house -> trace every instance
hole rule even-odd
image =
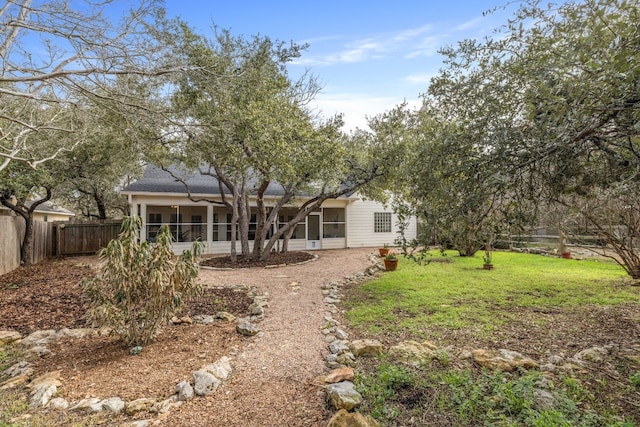
[[[39,205],[35,210],[33,216],[34,220],[46,222],[61,221],[68,221],[74,217],[75,217],[75,213],[57,205],[52,202],[48,201]],[[16,215],[15,212],[4,206],[0,205],[0,215],[11,216]],[[28,208],[32,205],[33,201],[26,201],[25,204]]]
[[[149,165],[140,179],[124,188],[121,193],[127,195],[132,214],[139,215],[143,220],[142,239],[153,241],[162,224],[169,224],[174,237],[174,251],[178,253],[190,247],[193,241],[200,240],[205,243],[205,254],[222,254],[230,252],[231,222],[231,212],[221,202],[220,186],[214,177],[172,168],[171,174],[153,165]],[[310,250],[381,246],[386,243],[392,244],[398,234],[397,216],[380,203],[363,199],[355,193],[323,202],[322,206],[297,225],[289,243],[289,250]],[[274,229],[281,223],[291,220],[298,211],[298,207],[308,199],[300,195],[280,210],[276,223],[271,225]],[[265,194],[267,208],[274,205],[284,192],[279,184],[271,183]],[[416,219],[411,219],[406,235],[408,239],[415,238],[417,230]],[[256,228],[256,216],[254,212],[251,216],[249,239]],[[184,182],[188,185],[191,197],[187,194]],[[250,201],[250,206],[255,207],[255,201]]]

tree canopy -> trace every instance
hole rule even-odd
[[[144,101],[121,89],[127,87],[114,84],[119,76],[156,76],[176,69],[161,54],[161,45],[157,44],[148,32],[150,18],[162,15],[159,0],[141,0],[130,4],[129,10],[119,10],[115,2],[84,2],[75,5],[67,1],[20,0],[6,2],[0,9],[0,93],[2,100],[0,107],[0,171],[12,161],[20,161],[33,168],[85,142],[82,128],[75,121],[67,119],[69,114],[76,114],[87,102],[100,103],[105,100],[130,107]],[[33,138],[33,134],[45,136],[49,144],[40,144],[41,138]]]

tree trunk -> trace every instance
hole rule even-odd
[[[238,201],[238,220],[242,255],[246,258],[250,258],[249,236],[248,238],[249,231],[250,209],[248,205],[248,196],[245,189],[243,184],[242,192]]]
[[[33,213],[29,212],[26,216],[23,217],[25,221],[25,234],[21,246],[20,254],[21,260],[22,265],[31,265],[33,262],[32,246],[33,238]]]
[[[296,227],[292,227],[285,235],[283,241],[281,252],[284,253],[288,252],[288,245],[291,237],[294,232]]]
[[[230,246],[231,244],[230,253],[230,257],[233,262],[237,262],[237,233],[236,233],[238,221],[239,212],[238,211],[238,201],[239,197],[237,188],[234,186],[232,190],[233,192],[233,197],[231,206],[232,210],[232,215],[230,227],[231,227],[230,234]]]
[[[98,219],[101,220],[105,220],[107,219],[107,215],[106,210],[107,210],[104,199],[104,195],[99,193],[98,191],[94,191],[93,196],[95,202],[98,210]]]
[[[266,229],[267,219],[266,208],[264,202],[264,194],[269,184],[269,181],[264,180],[257,191],[256,206],[257,223],[254,240],[253,255],[252,254],[253,259],[260,259],[262,255],[262,250],[264,246],[264,243],[268,229]]]

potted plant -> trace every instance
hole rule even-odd
[[[389,247],[387,243],[385,243],[382,248],[379,248],[379,255],[382,257],[386,256],[389,252]]]
[[[397,256],[393,253],[387,253],[384,259],[384,262],[386,271],[395,271],[397,268],[398,260]]]
[[[486,270],[492,270],[494,267],[492,261],[492,255],[491,250],[485,250],[485,254],[483,257],[484,264],[483,265],[483,269]]]

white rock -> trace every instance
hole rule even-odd
[[[65,410],[69,408],[69,404],[67,400],[63,398],[59,397],[52,399],[49,402],[48,407],[54,409],[61,410]]]
[[[192,373],[194,380],[194,387],[193,387],[195,394],[199,396],[203,396],[208,395],[216,391],[216,390],[222,382],[212,374],[206,371],[195,371]]]
[[[178,394],[178,400],[180,401],[184,401],[188,400],[192,398],[194,394],[194,391],[192,387],[188,381],[184,380],[175,386],[175,390]]]
[[[39,407],[43,407],[47,405],[52,396],[57,392],[57,386],[52,384],[44,384],[37,388],[30,402],[30,408],[34,409]]]
[[[225,356],[220,359],[214,363],[203,368],[203,370],[212,374],[221,380],[226,380],[232,371],[232,368],[230,364],[230,359]]]
[[[100,402],[103,409],[112,413],[117,414],[123,411],[125,407],[125,402],[119,397],[111,397]]]

